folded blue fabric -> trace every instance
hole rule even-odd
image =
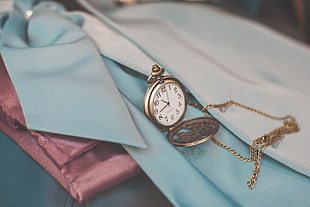
[[[5,23],[2,29],[0,51],[21,103],[28,129],[51,132],[74,136],[120,143],[145,148],[145,143],[139,134],[119,93],[96,48],[79,26],[82,21],[81,16],[66,16],[62,14],[63,8],[57,4],[43,3],[30,8],[33,13],[30,19],[26,19],[20,11],[28,11],[28,7],[24,6],[26,1],[16,1],[17,8]]]
[[[308,139],[310,131],[306,126],[310,118],[304,110],[310,103],[308,82],[310,53],[307,49],[265,29],[206,5],[202,7],[189,4],[154,4],[132,7],[113,12],[107,16],[94,8],[95,2],[79,0],[85,7],[101,18],[102,22],[85,13],[76,13],[68,14],[53,4],[42,3],[29,8],[16,1],[22,11],[32,10],[33,14],[29,19],[25,19],[22,12],[17,12],[8,18],[1,32],[1,52],[21,102],[28,127],[32,129],[121,143],[158,187],[175,206],[293,206],[310,206],[308,196],[310,192]],[[301,126],[301,133],[285,137],[277,148],[270,148],[263,160],[261,176],[254,190],[248,190],[245,182],[252,173],[252,165],[241,162],[231,155],[211,142],[187,149],[177,149],[170,144],[163,133],[153,126],[143,114],[143,98],[147,85],[144,79],[149,74],[151,65],[157,62],[182,81],[193,95],[203,104],[216,104],[232,99],[276,115],[285,115],[289,112],[296,117]],[[249,149],[248,144],[255,138],[278,126],[278,122],[270,121],[236,109],[230,109],[224,113],[212,109],[212,115],[221,121],[222,127],[217,136],[220,140],[236,149],[240,153],[246,155]],[[204,115],[199,111],[189,107],[185,119]],[[298,67],[298,78],[292,77],[291,67]],[[244,35],[256,41],[244,42]],[[104,57],[105,64],[100,56],[99,51]]]
[[[283,116],[289,114],[295,117],[301,128],[300,132],[289,136],[281,141],[281,145],[277,148],[267,148],[266,153],[290,167],[310,177],[310,164],[306,161],[309,157],[308,149],[310,145],[309,137],[310,131],[307,126],[310,121],[310,115],[306,109],[310,103],[309,77],[310,52],[308,48],[263,26],[253,22],[225,12],[213,6],[183,3],[159,3],[141,5],[118,10],[105,14],[95,8],[100,8],[100,2],[79,0],[82,4],[100,18],[106,26],[113,28],[115,35],[111,32],[107,34],[121,40],[132,53],[128,58],[123,52],[116,55],[115,50],[100,47],[107,39],[100,39],[96,36],[102,36],[107,30],[93,29],[89,26],[84,26],[88,34],[97,44],[103,54],[130,67],[134,65],[134,70],[145,73],[145,64],[151,59],[155,60],[165,67],[171,73],[178,77],[203,105],[222,103],[231,99],[260,110],[278,116]],[[211,113],[243,141],[249,144],[257,137],[279,126],[280,123],[263,117],[254,115],[242,109],[234,108],[225,114],[214,108]],[[111,44],[111,48],[115,48],[118,44]]]

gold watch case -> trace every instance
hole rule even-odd
[[[145,95],[144,100],[144,112],[145,114],[152,123],[161,131],[166,131],[170,129],[176,124],[182,120],[186,112],[187,106],[187,95],[185,89],[183,85],[179,80],[172,76],[163,76],[158,79],[155,79],[152,83],[148,88]],[[179,86],[183,93],[184,97],[184,109],[183,114],[180,115],[176,122],[170,125],[163,125],[156,120],[153,107],[152,107],[154,99],[156,92],[164,85],[168,83],[173,83]]]

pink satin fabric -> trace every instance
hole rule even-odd
[[[140,173],[141,171],[137,164],[125,151],[120,145],[110,143],[84,139],[76,137],[67,136],[35,131],[27,130],[25,121],[19,101],[2,59],[0,55],[0,130],[6,134],[12,139],[25,151],[44,168],[78,201],[82,202],[99,192]]]

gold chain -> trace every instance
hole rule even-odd
[[[228,102],[221,104],[208,105],[204,107],[202,105],[193,103],[188,104],[202,110],[207,117],[209,114],[208,110],[212,108],[218,108],[223,109],[228,107],[232,105],[251,111],[270,119],[277,120],[282,120],[283,125],[269,132],[264,135],[253,140],[250,146],[250,157],[245,157],[236,152],[235,150],[219,141],[215,137],[211,138],[214,143],[223,148],[240,160],[246,162],[254,162],[253,174],[247,182],[248,187],[252,189],[254,188],[260,171],[260,166],[262,158],[263,150],[267,147],[277,142],[283,135],[295,133],[299,131],[299,128],[294,118],[288,115],[284,117],[275,117],[255,109],[249,107],[239,103],[232,101],[228,101]]]

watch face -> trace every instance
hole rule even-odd
[[[164,126],[171,126],[178,122],[183,116],[185,112],[186,106],[186,99],[184,91],[178,83],[173,81],[168,81],[170,82],[165,82],[161,84],[155,88],[151,104],[152,110],[153,115],[157,123]]]

